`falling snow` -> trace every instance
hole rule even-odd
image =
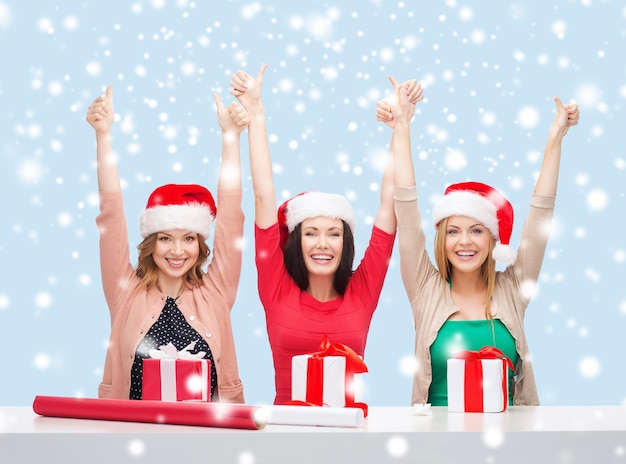
[[[587,378],[594,378],[598,376],[600,372],[600,363],[598,359],[592,356],[586,356],[580,360],[578,367],[581,376]]]
[[[133,439],[128,444],[128,452],[129,456],[134,457],[139,457],[143,456],[146,451],[146,446],[143,441],[138,439]]]
[[[505,440],[505,436],[501,428],[490,428],[483,433],[483,442],[487,448],[498,448],[503,445]]]
[[[254,454],[250,452],[244,451],[239,454],[237,464],[255,464],[255,459]]]
[[[97,228],[98,201],[93,129],[83,119],[90,102],[112,84],[116,115],[112,141],[121,177],[133,264],[139,240],[138,217],[150,192],[160,184],[198,182],[215,191],[221,148],[213,92],[230,104],[229,79],[238,68],[255,74],[262,63],[269,64],[263,90],[277,202],[303,190],[324,190],[347,195],[357,211],[356,254],[362,256],[375,218],[391,132],[375,119],[376,101],[392,94],[387,75],[420,81],[425,90],[413,121],[411,138],[420,204],[431,255],[434,232],[430,219],[432,203],[449,183],[471,179],[490,183],[507,192],[516,210],[512,244],[517,247],[528,204],[541,164],[546,138],[555,113],[553,96],[581,106],[581,125],[570,130],[564,142],[554,220],[544,228],[551,233],[539,281],[522,283],[522,294],[532,298],[525,321],[540,397],[545,404],[625,403],[626,395],[619,368],[626,324],[626,244],[622,230],[626,198],[626,154],[623,141],[626,82],[621,63],[626,39],[626,8],[618,2],[587,0],[537,4],[530,8],[519,2],[399,2],[365,1],[356,8],[345,2],[225,2],[217,9],[209,2],[150,0],[116,4],[71,0],[50,5],[0,0],[0,47],[5,65],[0,77],[2,217],[0,225],[0,256],[5,272],[0,283],[0,328],[4,347],[23,346],[22,356],[7,360],[6,368],[23,380],[0,385],[0,394],[6,405],[30,405],[35,394],[97,395],[110,321],[100,283]],[[370,405],[409,405],[413,375],[420,371],[412,355],[414,336],[412,315],[400,277],[397,248],[370,331],[365,357],[370,371],[362,378],[364,398]],[[232,314],[240,371],[249,403],[270,403],[273,398],[273,373],[263,311],[258,299],[252,246],[254,209],[246,137],[242,137],[243,203],[246,219],[241,287]],[[398,435],[387,442],[386,454],[398,459],[410,453],[407,440]],[[484,434],[485,447],[496,450],[507,445],[496,431]],[[138,458],[149,452],[142,441],[128,443],[128,454]],[[256,456],[242,449],[237,458],[239,464],[253,464]]]
[[[400,458],[405,456],[409,450],[409,444],[406,438],[402,436],[391,436],[387,441],[386,448],[389,455],[394,458]]]

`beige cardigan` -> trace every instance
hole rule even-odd
[[[110,311],[111,331],[104,368],[103,378],[98,390],[98,397],[128,399],[130,387],[130,374],[137,346],[148,330],[158,318],[167,298],[154,285],[149,289],[141,285],[130,262],[127,228],[121,192],[100,192],[100,213],[96,220],[100,233],[100,256],[103,290]],[[210,347],[216,366],[220,402],[244,403],[243,387],[239,377],[230,314],[237,292],[242,262],[241,238],[243,234],[244,216],[241,207],[242,190],[218,191],[218,215],[216,220],[212,254],[202,286],[188,287],[177,301],[177,305],[189,324],[203,337]]]
[[[417,203],[417,192],[414,188],[396,188],[394,192],[395,207],[398,224],[398,238],[402,279],[412,308],[416,332],[415,345],[415,355],[417,367],[414,377],[411,404],[427,403],[429,389],[432,379],[432,370],[430,360],[430,348],[443,324],[456,310],[453,303],[449,287],[429,258],[426,251],[425,238]],[[530,300],[530,294],[524,295],[520,287],[521,283],[536,283],[540,270],[548,238],[549,225],[552,219],[555,201],[555,196],[542,196],[534,194],[531,199],[529,213],[521,231],[521,244],[518,250],[515,263],[504,270],[497,272],[495,289],[492,301],[493,318],[500,319],[514,337],[519,360],[515,368],[514,405],[539,405],[539,400],[523,323],[525,312]]]

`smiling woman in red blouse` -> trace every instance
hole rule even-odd
[[[363,357],[370,323],[377,305],[387,271],[395,238],[396,222],[393,209],[392,182],[392,155],[383,176],[380,207],[373,226],[369,244],[357,268],[353,272],[355,216],[350,203],[341,195],[322,192],[304,192],[283,203],[277,211],[261,93],[263,78],[266,68],[264,64],[255,79],[244,71],[238,71],[231,80],[232,94],[238,98],[250,115],[249,134],[250,159],[255,201],[255,240],[259,295],[265,310],[268,334],[274,362],[276,394],[274,404],[283,404],[291,399],[291,362],[293,356],[317,351],[324,336],[328,336],[331,342],[347,345]],[[409,81],[402,89],[405,104],[398,116],[400,129],[394,131],[393,147],[408,149],[408,130],[404,130],[410,122],[418,95],[414,92],[417,81]]]

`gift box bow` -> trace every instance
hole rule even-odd
[[[346,358],[346,374],[355,374],[368,372],[368,369],[366,365],[357,353],[347,345],[336,343],[334,344],[330,342],[329,337],[325,335],[320,345],[320,351],[311,353],[311,358],[318,359],[329,356],[342,356]]]
[[[194,350],[197,340],[192,342],[180,351],[179,352],[171,342],[166,345],[159,346],[159,349],[152,349],[148,351],[151,358],[156,359],[203,359],[206,353],[202,350],[194,354],[189,351]]]
[[[510,359],[500,350],[494,347],[486,346],[477,351],[463,350],[456,353],[452,356],[456,359],[463,359],[467,361],[475,361],[483,359],[502,359],[505,363],[509,369],[514,370],[514,367]]]

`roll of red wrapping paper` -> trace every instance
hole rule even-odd
[[[264,407],[240,404],[196,402],[173,402],[83,398],[44,396],[36,396],[32,406],[34,411],[37,415],[66,418],[105,420],[213,427],[244,429],[263,429],[267,423],[267,412]]]

